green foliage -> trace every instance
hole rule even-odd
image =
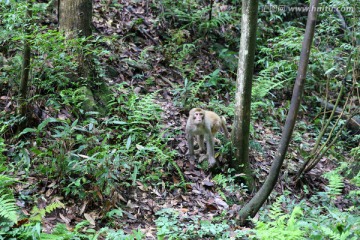
[[[213,18],[209,19],[210,6],[207,2],[204,7],[203,3],[195,0],[184,1],[180,1],[162,0],[165,11],[159,16],[164,18],[168,23],[173,24],[182,29],[190,30],[195,29],[197,33],[205,33],[213,31],[226,24],[234,23],[238,19],[233,17],[236,16],[238,17],[235,12],[223,11],[213,6],[212,13],[212,17]],[[176,19],[175,23],[172,19]]]
[[[21,137],[32,135],[36,144],[30,146],[26,143],[15,145],[12,157],[17,160],[17,166],[21,169],[25,168],[29,170],[36,165],[35,171],[48,177],[61,179],[60,186],[64,194],[83,198],[87,196],[97,199],[99,190],[106,196],[110,195],[117,184],[136,186],[136,181],[153,182],[161,178],[164,168],[168,167],[176,170],[183,184],[185,180],[181,171],[173,159],[176,153],[168,149],[166,145],[166,138],[161,137],[167,132],[160,126],[161,114],[161,107],[154,101],[155,93],[142,97],[131,92],[122,93],[127,90],[123,86],[119,86],[118,90],[122,94],[114,96],[109,106],[112,112],[110,118],[100,120],[92,117],[96,113],[88,113],[86,119],[73,121],[48,118],[34,128],[26,128],[20,133]]]
[[[44,218],[46,213],[50,213],[57,208],[65,206],[59,202],[55,202],[47,206],[43,209],[40,209],[34,206],[30,216],[26,221],[29,222],[19,227],[13,227],[21,218],[19,214],[19,209],[16,205],[16,201],[10,188],[7,188],[16,181],[8,176],[1,174],[0,177],[0,239],[40,239],[41,226],[40,223]]]
[[[14,197],[10,194],[6,194],[4,189],[0,189],[0,219],[3,218],[4,218],[14,223],[17,223],[18,218],[17,211],[18,209],[16,205],[15,206],[15,201]],[[0,179],[0,184],[1,184],[3,180],[3,176],[1,174]]]
[[[0,183],[1,189],[5,189],[4,190],[9,186],[10,186],[15,182],[17,181],[15,179],[3,174],[0,174]]]
[[[30,102],[43,110],[42,116],[36,116],[35,121],[18,135],[15,128],[22,119],[8,110],[0,110],[0,172],[24,173],[42,177],[55,182],[56,193],[77,199],[85,199],[102,204],[104,199],[111,199],[117,189],[135,187],[139,181],[145,187],[166,183],[165,187],[173,188],[173,182],[161,180],[176,172],[182,183],[186,183],[181,170],[174,160],[177,153],[167,147],[167,141],[175,135],[161,125],[161,107],[156,103],[157,93],[142,96],[134,93],[130,86],[120,85],[113,88],[114,92],[108,105],[110,112],[107,118],[96,112],[85,111],[84,103],[88,97],[83,88],[98,87],[100,82],[80,78],[77,74],[79,56],[103,56],[109,52],[98,46],[103,43],[101,39],[85,38],[66,40],[61,33],[40,25],[42,20],[39,16],[48,15],[46,3],[33,2],[33,22],[25,18],[25,1],[0,1],[1,22],[0,35],[0,85],[10,89],[11,109],[14,105],[19,85],[23,40],[28,39],[32,48]],[[208,1],[189,0],[183,1],[162,0],[157,31],[166,26],[159,48],[165,57],[149,53],[154,47],[144,48],[137,57],[130,56],[128,63],[144,71],[132,75],[132,79],[138,81],[147,77],[148,84],[154,84],[158,72],[149,74],[144,70],[155,61],[167,64],[184,82],[172,90],[180,107],[204,106],[208,109],[229,117],[234,116],[234,105],[224,106],[221,92],[229,93],[231,100],[235,85],[230,76],[236,72],[240,24],[239,14],[234,11],[240,1],[215,1],[211,10]],[[265,214],[261,214],[254,231],[232,230],[233,222],[224,220],[223,216],[209,220],[202,216],[191,216],[173,209],[164,209],[158,212],[156,222],[159,239],[227,239],[231,238],[288,239],[355,239],[360,234],[359,217],[359,190],[352,190],[344,198],[354,206],[339,210],[335,202],[344,191],[344,180],[339,171],[333,171],[325,175],[329,182],[326,192],[316,194],[312,199],[297,203],[285,196],[280,197]],[[293,13],[277,11],[260,12],[254,84],[252,91],[252,109],[257,118],[274,129],[279,128],[277,120],[283,121],[286,117],[288,101],[281,102],[280,108],[272,99],[286,94],[292,86],[296,73],[306,17],[294,18]],[[330,78],[330,89],[336,93],[341,79],[355,68],[359,50],[354,41],[360,37],[358,14],[344,11],[343,15],[351,33],[342,29],[339,17],[328,12],[319,12],[319,18],[306,86],[307,93],[323,89],[325,80]],[[14,183],[14,179],[0,173],[0,239],[140,239],[146,237],[139,229],[127,235],[123,230],[101,228],[95,231],[86,220],[78,224],[70,231],[65,224],[58,224],[50,234],[43,233],[41,222],[46,214],[63,205],[57,201],[43,209],[33,208],[28,224],[14,228],[14,223],[21,218],[10,186]],[[217,192],[228,202],[237,202],[241,195],[245,196],[245,186],[236,184],[236,177],[230,171],[213,177]],[[358,0],[329,0],[320,4],[339,8],[353,5],[358,10]],[[105,217],[121,220],[123,212],[117,205]],[[100,78],[105,77],[100,58],[95,58],[93,67]],[[133,18],[130,31],[145,23],[143,18]],[[352,145],[351,156],[355,159],[359,158],[359,148]],[[294,138],[295,142],[303,142],[303,134],[295,131]],[[108,7],[123,8],[117,1],[107,1]],[[344,67],[351,53],[354,57],[348,70]],[[358,173],[351,181],[359,186],[360,178]],[[276,3],[290,5],[298,2],[283,0]],[[357,143],[357,138],[350,139],[344,134],[347,143]],[[305,121],[298,128],[304,131],[309,130]],[[227,152],[225,143],[217,152]],[[30,24],[31,34],[26,34],[24,30]],[[116,57],[123,49],[116,49]],[[150,5],[160,4],[153,0]],[[114,61],[111,56],[104,59]],[[335,154],[339,145],[332,150]],[[252,128],[252,136],[257,132]],[[269,5],[275,1],[266,1]]]
[[[4,139],[0,137],[0,167],[2,163],[6,158],[3,154],[3,153],[5,150],[5,146]],[[0,132],[1,134],[1,130]]]
[[[214,29],[220,28],[222,26],[235,22],[235,19],[234,19],[232,14],[227,11],[223,12],[218,12],[217,15],[210,20],[206,21],[202,21],[199,25],[199,28],[200,32],[208,32]]]
[[[10,187],[16,181],[15,179],[4,174],[0,174],[0,238],[3,233],[1,229],[4,228],[4,230],[12,226],[12,225],[17,223],[19,217],[18,214],[18,208],[15,203],[16,202]]]
[[[0,64],[0,84],[5,84],[15,92],[19,90],[20,87],[22,54],[21,50],[24,39],[28,39],[31,47],[31,56],[32,56],[30,69],[32,90],[29,99],[30,103],[41,100],[46,101],[50,96],[54,101],[58,96],[58,92],[63,90],[62,101],[66,104],[75,102],[75,106],[81,105],[85,100],[78,90],[80,88],[85,85],[91,88],[97,88],[101,83],[101,81],[93,81],[93,78],[83,79],[78,76],[78,59],[82,56],[93,56],[93,72],[102,78],[104,74],[100,61],[96,58],[108,54],[108,51],[100,47],[102,39],[85,38],[67,39],[60,32],[39,25],[35,20],[40,16],[47,14],[47,4],[34,2],[32,5],[33,17],[32,22],[25,18],[26,1],[10,1],[9,5],[0,1],[0,10],[2,13],[2,24],[5,26],[0,29],[0,46],[6,46],[6,61],[4,65]],[[23,27],[30,25],[31,33],[27,34]]]
[[[199,99],[196,94],[203,83],[202,81],[196,83],[188,80],[186,77],[184,80],[184,85],[181,87],[175,88],[173,91],[175,97],[174,99],[176,104],[180,105],[182,107],[189,106],[193,106],[197,103]]]
[[[144,235],[140,230],[133,230],[132,234],[127,234],[122,230],[116,230],[107,228],[107,227],[99,229],[100,230],[96,231],[90,228],[84,231],[89,224],[88,221],[84,221],[77,224],[72,231],[68,230],[67,226],[64,224],[57,224],[53,230],[51,234],[41,233],[41,239],[47,240],[58,239],[82,239],[86,240],[99,239],[113,240],[120,239],[128,240],[143,239]]]
[[[61,240],[70,239],[94,239],[93,236],[93,234],[88,234],[80,233],[79,231],[80,227],[83,227],[87,225],[87,222],[81,222],[75,226],[74,231],[69,231],[66,226],[65,224],[57,224],[54,228],[51,234],[43,233],[41,235],[41,239],[45,239],[50,240],[55,239],[63,239]]]
[[[336,171],[332,171],[325,173],[323,176],[329,180],[328,187],[328,192],[329,196],[335,199],[337,196],[341,194],[344,187],[344,177],[343,177]]]
[[[190,217],[185,214],[182,214],[176,210],[172,209],[162,209],[155,214],[159,217],[155,221],[157,228],[157,233],[158,239],[202,239],[212,237],[216,239],[227,239],[230,237],[229,224],[224,220],[215,221],[205,220],[201,220],[199,216],[194,216]]]
[[[216,189],[219,194],[224,199],[231,202],[231,198],[228,199],[226,196],[231,196],[235,195],[238,197],[246,194],[247,188],[243,183],[239,184],[238,183],[238,178],[244,175],[242,174],[234,174],[235,170],[233,169],[228,169],[227,173],[225,174],[220,173],[220,174],[215,175],[212,180],[216,183],[217,187]],[[235,202],[239,201],[237,200],[239,199],[235,198]],[[225,196],[225,192],[227,193]]]
[[[262,46],[259,53],[262,57],[256,63],[263,68],[259,73],[254,82],[252,93],[253,99],[255,102],[264,98],[271,90],[283,88],[288,82],[292,82],[296,78],[297,64],[302,38],[302,33],[300,28],[290,27],[285,30],[280,31],[280,36],[268,40],[268,46]]]
[[[31,216],[29,219],[29,221],[33,222],[34,220],[35,222],[37,221],[39,222],[45,217],[46,213],[50,213],[54,211],[55,209],[59,208],[63,208],[65,207],[64,204],[59,201],[57,201],[48,205],[44,208],[40,209],[36,206],[34,206],[31,212]]]
[[[196,107],[200,107],[201,103],[199,103],[201,98],[202,98],[202,94],[209,94],[210,88],[214,90],[214,94],[224,91],[228,91],[232,92],[234,90],[234,86],[230,79],[222,77],[219,69],[217,69],[208,75],[205,75],[201,80],[195,81],[191,81],[185,77],[183,86],[179,87],[173,89],[175,104],[188,108]],[[233,113],[233,108],[223,106],[223,103],[219,102],[216,98],[212,98],[206,109],[219,109],[222,111],[217,111],[217,113],[225,112],[229,113]],[[225,107],[228,111],[223,111]],[[212,107],[208,107],[211,105]]]
[[[48,205],[44,208],[40,209],[36,206],[33,207],[30,217],[27,220],[28,223],[24,224],[19,227],[13,227],[13,225],[19,221],[19,215],[18,208],[15,203],[15,199],[10,190],[5,186],[8,186],[15,181],[15,180],[5,175],[0,174],[0,239],[97,239],[101,236],[106,236],[106,239],[142,239],[144,235],[139,231],[134,230],[131,234],[126,234],[121,230],[116,231],[112,229],[104,228],[99,229],[99,231],[94,231],[92,228],[85,230],[89,223],[88,221],[83,221],[79,223],[70,231],[65,224],[57,224],[50,234],[42,232],[41,222],[47,213],[51,213],[58,208],[64,208],[64,206],[61,202],[56,201]]]
[[[201,90],[204,90],[210,87],[214,88],[216,90],[214,91],[218,93],[221,91],[227,91],[231,92],[235,91],[235,85],[232,79],[225,78],[221,76],[221,71],[220,69],[216,69],[211,73],[209,74],[204,76],[203,79],[204,82],[202,86],[204,88]]]
[[[360,157],[360,146],[356,147],[352,149],[351,150],[351,154],[354,158],[355,159],[359,159]],[[360,140],[359,138],[360,138],[360,136],[357,140],[359,140]]]
[[[127,234],[122,230],[116,230],[104,228],[99,231],[107,232],[106,233],[106,240],[115,240],[119,239],[130,240],[144,239],[145,238],[145,234],[144,234],[139,230],[132,230],[132,232],[131,234]]]
[[[279,197],[276,202],[273,203],[271,208],[269,212],[269,220],[271,221],[263,222],[259,221],[255,222],[256,226],[256,236],[261,239],[300,239],[304,235],[304,231],[300,227],[299,220],[298,222],[299,217],[303,215],[303,212],[300,207],[295,206],[290,214],[284,213],[281,207],[282,197]]]
[[[0,171],[1,173],[5,173],[8,169],[8,164],[6,164],[6,157],[3,153],[5,150],[5,146],[4,139],[0,137]],[[0,184],[4,186],[4,187],[8,186],[5,184],[11,184],[13,180],[13,179],[3,174],[0,174]],[[1,124],[1,120],[0,118],[0,122]],[[1,130],[0,132],[1,134]]]
[[[227,46],[223,46],[218,44],[214,44],[213,47],[214,50],[218,52],[218,55],[222,62],[224,67],[228,68],[230,71],[235,73],[237,70],[238,64],[238,60],[237,58],[238,54],[239,53],[231,49]]]
[[[189,62],[189,59],[194,52],[196,47],[194,44],[184,43],[179,45],[175,43],[180,40],[177,40],[179,39],[173,38],[164,46],[164,53],[165,57],[169,60],[169,66],[173,67],[179,71],[183,79],[191,79],[195,76],[196,70],[196,66],[193,64]]]
[[[352,196],[354,206],[347,209],[340,210],[335,204],[336,199],[335,196],[341,194],[340,190],[343,186],[342,177],[335,171],[326,174],[329,181],[326,192],[320,192],[313,196],[308,200],[303,200],[298,203],[296,203],[286,196],[280,196],[271,207],[270,210],[266,210],[260,213],[261,218],[259,221],[255,221],[256,225],[254,232],[256,237],[263,239],[356,239],[360,234],[360,224],[359,209],[355,207],[359,205],[360,201],[359,194]]]

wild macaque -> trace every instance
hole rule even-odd
[[[189,115],[186,126],[186,134],[188,145],[190,158],[193,160],[194,158],[194,136],[197,135],[197,140],[199,147],[201,153],[204,149],[204,137],[205,137],[207,148],[207,153],[208,157],[209,167],[211,167],[216,163],[214,155],[214,141],[216,141],[214,136],[221,128],[226,138],[229,139],[229,134],[227,130],[225,118],[224,117],[220,118],[217,114],[211,111],[204,110],[200,108],[194,108],[190,110]]]

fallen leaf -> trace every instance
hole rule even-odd
[[[96,224],[95,225],[95,220],[92,218],[90,214],[85,213],[84,215],[85,219],[89,221],[90,224],[95,226]]]
[[[215,198],[214,200],[216,204],[221,206],[222,208],[227,209],[229,208],[229,206],[226,202],[219,198]]]

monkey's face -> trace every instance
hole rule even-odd
[[[195,112],[193,116],[193,120],[194,124],[202,124],[204,120],[204,113],[202,112]]]

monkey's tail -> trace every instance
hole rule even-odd
[[[230,137],[228,130],[227,131],[226,121],[225,117],[222,116],[221,118],[221,122],[222,128],[224,132],[226,138],[229,139]]]

